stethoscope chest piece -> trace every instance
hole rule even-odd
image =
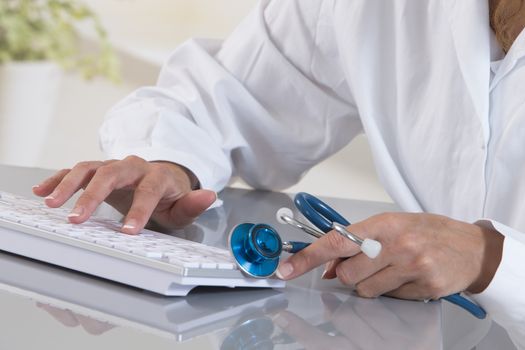
[[[271,226],[264,224],[243,223],[234,228],[229,237],[229,245],[234,258],[240,269],[249,275],[256,278],[266,278],[271,276],[277,269],[282,249],[282,241],[278,233]]]

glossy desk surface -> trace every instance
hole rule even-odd
[[[164,297],[6,253],[0,253],[0,324],[1,328],[0,348],[19,349],[171,349],[175,348],[192,349],[428,349],[515,349],[505,331],[489,320],[478,321],[462,310],[445,303],[437,302],[426,303],[383,298],[369,300],[357,297],[347,288],[334,281],[320,281],[321,269],[316,270],[288,283],[286,288],[281,290],[259,289],[198,288],[185,297]],[[288,194],[228,189],[219,194],[225,205],[208,211],[194,224],[181,232],[173,233],[188,239],[225,247],[230,229],[241,222],[265,222],[276,226],[286,239],[309,240],[302,232],[277,224],[274,211],[283,206],[294,207]],[[47,170],[0,166],[0,190],[31,196],[31,186],[51,173]],[[376,213],[397,210],[393,204],[326,198],[327,202],[336,208],[352,222]],[[103,207],[98,214],[115,217],[116,213],[110,207]]]

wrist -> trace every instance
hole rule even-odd
[[[492,280],[498,268],[501,261],[503,248],[504,236],[493,228],[482,225],[474,224],[481,229],[480,235],[482,240],[482,256],[479,276],[474,281],[467,289],[468,292],[476,294],[484,291],[488,286]]]

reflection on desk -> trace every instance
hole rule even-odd
[[[281,328],[295,341],[307,348],[320,349],[441,349],[442,345],[440,325],[441,317],[439,303],[431,303],[427,305],[419,302],[407,302],[390,298],[370,299],[365,299],[341,293],[325,293],[319,293],[319,301],[323,304],[324,314],[324,321],[318,324],[310,322],[295,312],[285,311],[280,311],[274,319],[275,323]]]
[[[240,320],[245,321],[253,312],[271,315],[286,308],[287,304],[284,294],[270,289],[255,289],[201,288],[185,298],[169,298],[96,278],[50,265],[5,253],[0,253],[0,290],[11,293],[34,300],[37,306],[47,311],[60,322],[67,326],[71,326],[71,319],[75,318],[91,334],[101,334],[115,327],[130,327],[145,332],[179,341],[185,341],[197,336],[234,327]]]
[[[0,290],[31,299],[41,308],[66,326],[81,324],[90,334],[99,335],[118,327],[128,327],[181,342],[190,340],[198,336],[214,334],[223,349],[253,349],[295,346],[300,345],[309,348],[350,348],[376,349],[388,347],[392,349],[439,349],[441,342],[439,303],[426,304],[385,298],[369,300],[342,293],[321,292],[314,290],[302,291],[304,299],[294,301],[300,303],[307,302],[308,308],[297,308],[287,311],[288,297],[299,296],[297,292],[283,293],[274,290],[248,289],[201,288],[184,298],[167,298],[49,265],[8,254],[1,253],[0,258]],[[323,321],[311,320],[311,310],[324,310]]]
[[[149,347],[158,339],[168,340],[168,347],[228,349],[340,349],[441,349],[462,350],[515,349],[505,332],[487,320],[480,322],[461,309],[437,302],[427,303],[399,300],[388,298],[364,299],[354,296],[350,290],[335,280],[329,281],[320,279],[322,267],[289,282],[284,290],[199,288],[185,298],[171,298],[154,295],[143,291],[8,254],[0,253],[0,301],[6,309],[0,316],[1,323],[7,330],[0,340],[0,347],[5,344],[15,348],[42,348],[38,338],[20,338],[20,334],[35,334],[56,317],[61,321],[49,323],[58,327],[54,336],[59,338],[53,348],[124,348],[128,350]],[[167,232],[187,239],[226,248],[228,232],[240,222],[263,222],[275,226],[286,240],[311,240],[305,234],[290,227],[279,225],[275,218],[275,211],[282,206],[293,208],[291,196],[281,193],[232,189],[227,189],[219,194],[225,206],[207,211],[194,224],[183,230]],[[53,172],[43,170],[5,166],[0,165],[0,189],[25,196],[31,196],[31,186]],[[354,222],[380,212],[398,210],[393,204],[330,198],[327,202]],[[19,309],[21,314],[18,318],[23,332],[14,332],[11,339],[8,328]],[[45,310],[45,318],[34,322],[22,322],[36,315],[30,310]],[[100,214],[114,218],[118,213],[104,205]],[[66,328],[59,324],[83,326],[86,332]],[[88,341],[95,338],[100,340],[96,343]],[[140,332],[121,332],[130,329]]]

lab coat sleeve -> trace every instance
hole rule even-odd
[[[228,39],[221,43],[205,40],[189,40],[176,49],[163,68],[156,86],[140,88],[114,107],[108,114],[100,132],[100,145],[109,158],[120,159],[134,154],[148,160],[164,160],[180,164],[190,169],[198,178],[202,187],[218,191],[224,187],[233,175],[239,175],[255,188],[280,189],[295,184],[307,170],[343,147],[362,129],[361,124],[340,64],[341,60],[331,22],[331,7],[321,0],[261,1]]]
[[[493,279],[487,288],[481,293],[473,296],[495,321],[507,330],[512,339],[520,349],[525,348],[525,294],[523,290],[525,286],[525,233],[519,232],[494,220],[482,220],[477,223],[493,228],[505,236],[503,248],[502,260]]]

